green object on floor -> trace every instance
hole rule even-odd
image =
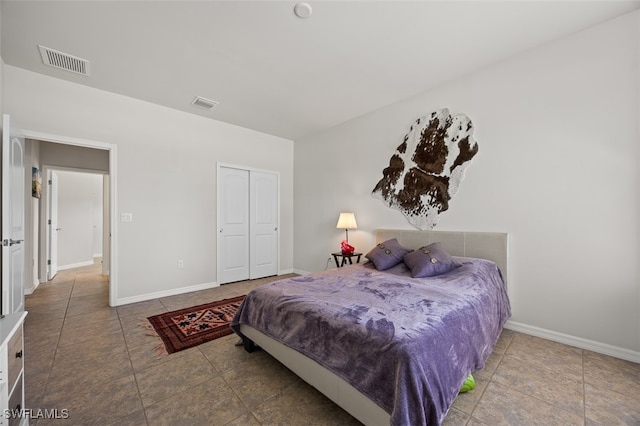
[[[474,378],[471,373],[469,375],[463,384],[459,392],[460,393],[464,393],[473,390],[476,386]]]

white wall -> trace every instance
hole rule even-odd
[[[58,269],[65,269],[93,263],[93,258],[96,254],[100,257],[102,249],[102,194],[103,178],[102,174],[94,174],[65,171],[57,171],[58,181],[58,225],[61,229],[58,234]]]
[[[334,228],[340,211],[354,211],[359,227],[350,233],[350,241],[365,254],[374,244],[373,233],[376,228],[412,228],[402,215],[370,195],[389,159],[416,118],[446,106],[454,113],[466,113],[473,120],[479,150],[447,212],[442,214],[436,230],[507,231],[511,239],[509,291],[513,310],[512,324],[530,332],[584,340],[640,360],[640,310],[638,206],[639,113],[639,12],[635,12],[488,67],[412,98],[355,119],[329,131],[295,142],[295,266],[298,271],[316,271],[324,268],[329,253],[336,250],[345,232]]]
[[[293,142],[288,140],[194,115],[52,78],[5,65],[4,108],[27,130],[90,140],[117,145],[117,212],[133,213],[133,223],[118,223],[117,231],[118,237],[117,257],[118,270],[116,295],[119,304],[215,285],[216,278],[216,163],[221,162],[274,171],[280,173],[280,272],[293,271]],[[177,269],[177,259],[184,259],[184,269]]]

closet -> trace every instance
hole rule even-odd
[[[279,206],[278,173],[247,169],[239,167],[218,165],[218,234],[217,241],[218,263],[218,282],[222,284],[249,279],[255,279],[278,274],[278,246]]]

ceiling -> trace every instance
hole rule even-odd
[[[500,1],[309,1],[314,14],[303,20],[292,12],[296,2],[286,1],[54,1],[2,1],[0,5],[1,23],[1,56],[6,64],[294,140],[313,134],[439,85],[447,81],[529,49],[639,8],[640,1],[591,0],[549,1],[504,0]],[[90,61],[89,77],[44,66],[37,45],[43,45]],[[220,102],[213,110],[198,109],[190,104],[196,95]]]

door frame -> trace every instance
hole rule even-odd
[[[41,245],[39,260],[41,270],[45,271],[44,275],[46,280],[50,280],[48,260],[51,259],[51,230],[48,222],[51,212],[51,188],[48,181],[50,172],[70,172],[83,174],[98,175],[103,176],[103,184],[101,184],[103,208],[102,212],[103,222],[101,231],[103,240],[103,267],[101,270],[103,275],[109,275],[109,257],[104,255],[105,249],[108,253],[108,248],[105,244],[109,238],[109,198],[105,192],[105,187],[104,182],[109,175],[108,171],[70,167],[54,166],[44,164],[41,166],[43,175],[47,179],[45,188],[41,200],[43,208],[44,214],[40,214],[40,241],[45,243]]]
[[[110,269],[109,284],[109,306],[116,306],[118,289],[118,258],[117,254],[118,228],[116,219],[117,205],[117,145],[109,143],[38,132],[23,130],[25,139],[55,143],[104,150],[108,151],[109,155],[109,222],[110,237],[109,250]]]
[[[280,223],[281,208],[280,181],[280,173],[276,171],[228,163],[216,162],[216,227],[215,231],[216,237],[216,283],[220,286],[221,279],[220,268],[221,264],[220,253],[220,230],[222,225],[220,221],[221,217],[221,202],[220,198],[221,194],[220,187],[220,168],[231,168],[256,172],[271,173],[277,175],[277,195],[278,217],[277,221],[278,233],[277,260],[277,274],[280,275],[280,267],[281,253],[280,244],[281,240],[279,236],[281,228]]]

